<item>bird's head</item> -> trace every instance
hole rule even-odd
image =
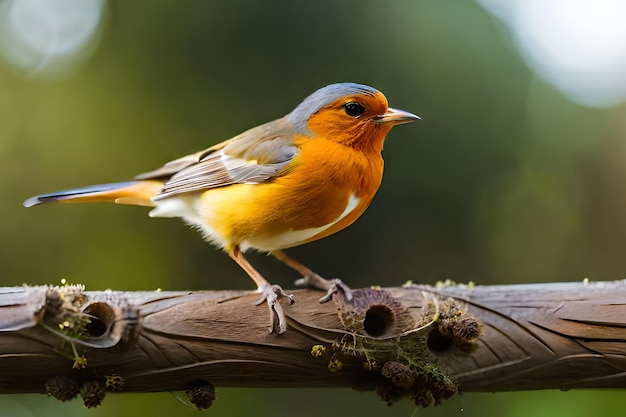
[[[345,145],[364,150],[380,152],[386,135],[393,126],[417,120],[419,117],[411,113],[400,110],[389,108],[387,99],[381,92],[369,86],[352,83],[339,83],[329,85],[318,90],[309,96],[287,116],[297,129],[310,135],[319,136]]]

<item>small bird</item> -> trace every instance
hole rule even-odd
[[[369,86],[352,83],[337,83],[321,88],[306,98],[292,111],[283,117],[255,127],[205,150],[169,162],[160,168],[137,176],[131,181],[103,184],[45,194],[27,199],[23,204],[28,207],[50,202],[105,202],[154,207],[149,213],[149,217],[179,217],[202,232],[205,239],[222,249],[252,278],[263,297],[257,305],[267,301],[270,311],[271,331],[283,333],[288,325],[279,299],[286,298],[293,303],[292,296],[283,292],[279,286],[272,285],[243,257],[247,248],[268,252],[304,276],[297,282],[333,291],[338,281],[328,281],[286,254],[281,250],[314,241],[338,232],[353,223],[367,208],[380,186],[383,173],[382,149],[385,138],[393,126],[419,119],[417,115],[388,107],[387,98],[379,91]]]

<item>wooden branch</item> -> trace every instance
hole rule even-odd
[[[626,281],[498,286],[408,286],[381,290],[357,289],[349,302],[342,293],[335,294],[331,302],[319,304],[320,293],[312,290],[294,290],[296,304],[285,306],[289,327],[285,335],[269,334],[267,305],[254,306],[258,294],[236,291],[178,292],[84,292],[80,286],[0,288],[0,393],[46,393],[66,401],[80,393],[87,406],[98,406],[106,391],[143,392],[187,390],[190,399],[199,409],[209,406],[213,399],[213,385],[252,387],[331,387],[346,386],[375,391],[389,404],[408,395],[419,405],[437,404],[457,392],[586,388],[619,388],[626,387]]]

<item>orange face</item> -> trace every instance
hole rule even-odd
[[[388,112],[388,103],[386,98],[380,91],[373,94],[366,93],[344,96],[323,107],[308,119],[307,128],[317,136],[366,152],[375,152],[379,153],[382,149],[384,138],[394,123],[378,123],[379,118]]]

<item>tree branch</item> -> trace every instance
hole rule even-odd
[[[312,290],[295,290],[296,304],[284,306],[290,327],[284,335],[268,334],[267,306],[253,306],[259,294],[237,291],[177,292],[84,292],[80,286],[0,288],[0,393],[46,393],[66,401],[80,393],[87,406],[98,406],[106,391],[141,392],[186,390],[190,400],[199,408],[208,407],[214,398],[213,385],[252,387],[331,387],[346,386],[375,391],[389,404],[408,395],[419,405],[437,404],[457,392],[587,388],[625,388],[626,384],[626,281],[470,287],[461,285],[434,287],[419,285],[383,289],[358,289],[350,301],[341,293],[334,294],[332,302],[319,304],[320,293]]]

